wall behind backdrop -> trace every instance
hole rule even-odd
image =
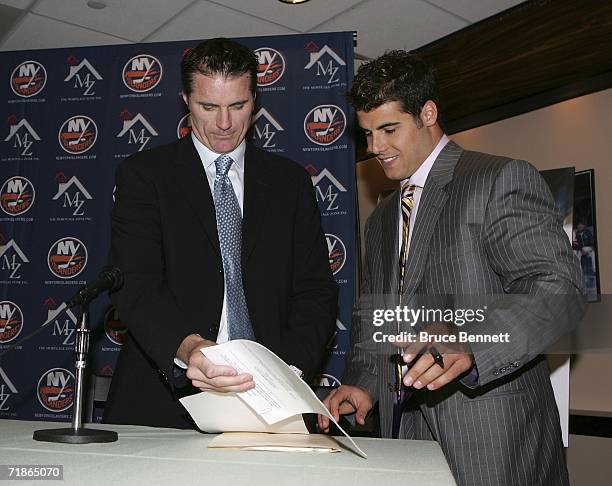
[[[180,95],[180,59],[197,41],[99,47],[0,52],[0,99],[6,100],[0,132],[0,351],[37,329],[47,318],[53,321],[44,331],[0,359],[0,418],[52,420],[71,420],[74,396],[74,344],[78,310],[58,314],[56,308],[88,281],[94,279],[107,261],[115,170],[118,163],[131,153],[163,144],[190,133],[189,119]],[[247,38],[237,39],[254,50],[259,58],[258,92],[252,137],[257,146],[300,162],[312,175],[328,244],[330,265],[340,288],[337,331],[329,346],[330,357],[316,384],[336,386],[344,366],[355,287],[355,225],[356,219],[353,114],[343,95],[353,78],[353,34],[343,33]],[[98,374],[111,376],[126,330],[104,295],[91,305],[91,327],[90,368]],[[172,325],[172,315],[163,317]]]

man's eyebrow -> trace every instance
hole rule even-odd
[[[377,130],[381,130],[387,128],[396,126],[400,124],[400,122],[388,122],[376,127]]]

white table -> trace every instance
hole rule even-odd
[[[13,483],[20,486],[45,484],[70,485],[162,485],[166,486],[206,484],[212,486],[297,485],[348,485],[352,486],[413,485],[451,486],[455,483],[439,445],[435,442],[359,438],[356,443],[369,455],[367,460],[347,450],[333,454],[238,451],[211,449],[206,447],[214,436],[193,431],[144,427],[140,426],[92,425],[87,427],[115,430],[119,435],[119,440],[113,443],[76,445],[40,442],[32,440],[32,432],[39,429],[69,427],[66,423],[37,422],[10,420],[0,420],[0,464],[9,465],[21,464],[64,465],[64,480],[55,482],[19,480]]]

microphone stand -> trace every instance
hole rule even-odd
[[[75,398],[73,412],[72,428],[66,428],[39,430],[33,432],[33,439],[39,441],[76,444],[113,442],[118,440],[118,436],[116,432],[107,430],[91,429],[84,428],[82,421],[84,381],[89,348],[89,311],[87,302],[83,302],[81,306],[81,317],[78,329],[76,331],[76,342],[75,346],[76,358],[75,366],[76,370],[75,381]]]

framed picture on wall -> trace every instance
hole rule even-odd
[[[573,233],[572,244],[575,253],[580,260],[583,276],[584,291],[589,302],[599,302],[601,298],[597,243],[597,233],[594,180],[594,169],[575,172]]]

